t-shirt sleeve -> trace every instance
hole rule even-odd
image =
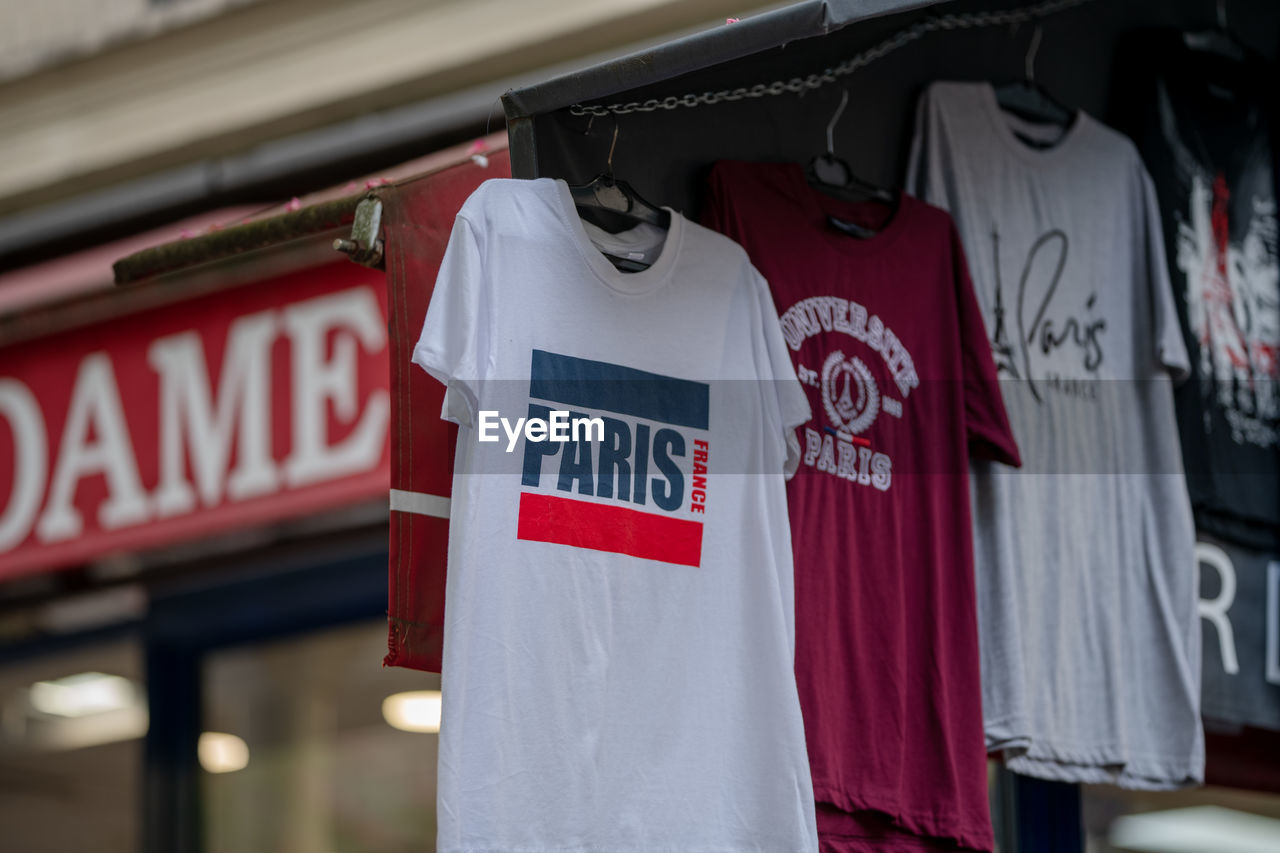
[[[964,251],[954,223],[950,223],[954,278],[957,294],[966,434],[971,457],[994,460],[1018,468],[1021,464],[1019,452],[1004,405],[986,329],[974,291]]]
[[[480,248],[474,229],[464,217],[457,216],[438,274],[420,337],[414,349],[412,360],[447,387],[440,418],[463,425],[471,425],[478,406],[478,384],[486,358],[487,338],[482,310],[484,285]]]
[[[799,465],[801,449],[797,428],[810,420],[811,412],[806,395],[796,376],[785,342],[767,281],[752,267],[760,306],[768,374],[763,376],[777,402],[782,433],[781,438],[785,442],[783,470],[787,480],[794,475]]]
[[[1181,382],[1190,376],[1190,363],[1180,324],[1167,265],[1167,257],[1158,202],[1153,182],[1145,168],[1139,165],[1141,177],[1141,221],[1144,232],[1144,248],[1138,273],[1150,295],[1151,327],[1154,341],[1154,356],[1157,366],[1168,371],[1175,382]]]

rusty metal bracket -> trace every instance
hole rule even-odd
[[[350,239],[338,238],[333,243],[334,249],[345,254],[352,260],[362,265],[378,269],[382,268],[384,245],[380,232],[382,212],[382,201],[374,195],[361,200],[356,208]]]

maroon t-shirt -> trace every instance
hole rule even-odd
[[[712,170],[704,223],[741,243],[769,283],[799,379],[806,389],[814,418],[801,430],[802,462],[788,490],[795,565],[797,677],[824,848],[914,850],[938,847],[990,850],[993,839],[988,805],[968,479],[970,454],[1020,464],[959,239],[948,213],[903,194],[895,212],[875,202],[846,203],[814,190],[799,165],[720,162]],[[869,239],[850,235],[839,222],[877,229]]]

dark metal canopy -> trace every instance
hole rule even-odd
[[[850,103],[835,131],[835,150],[864,178],[887,186],[902,183],[917,96],[927,83],[939,79],[1022,79],[1033,27],[1004,25],[935,28],[833,82],[815,89],[690,106],[598,116],[575,114],[570,106],[669,100],[690,101],[702,93],[772,84],[820,74],[934,16],[965,16],[1043,4],[1042,0],[809,0],[509,93],[504,97],[514,177],[551,176],[582,184],[603,171],[616,128],[618,135],[612,166],[646,198],[696,217],[703,170],[718,159],[806,162],[825,148],[825,128],[846,89]],[[1035,78],[1060,101],[1081,107],[1105,122],[1110,109],[1110,74],[1120,35],[1141,27],[1209,28],[1215,24],[1215,4],[1206,0],[1094,0],[1075,5],[1065,1],[1037,20],[1043,34],[1035,60]],[[1280,5],[1270,0],[1236,0],[1230,7],[1232,31],[1262,55],[1274,57],[1280,25]]]
[[[538,151],[540,117],[579,104],[628,94],[626,100],[643,99],[657,83],[680,80],[693,84],[698,72],[758,54],[781,49],[794,42],[830,35],[853,23],[936,5],[949,0],[805,0],[792,5],[667,43],[660,46],[526,88],[509,91],[503,98],[511,143],[513,174],[517,177],[534,177],[545,173],[538,167],[547,157]],[[665,97],[675,89],[654,96]],[[812,66],[807,70],[820,71],[820,67]]]
[[[947,0],[804,0],[797,3],[725,26],[666,43],[656,48],[508,93],[504,98],[508,121],[513,122],[578,103],[607,97],[801,40],[830,34],[854,22],[942,3]]]

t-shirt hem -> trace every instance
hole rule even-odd
[[[1083,746],[1038,740],[1031,735],[1023,718],[1013,716],[987,720],[985,724],[988,753],[1001,755],[1007,768],[1021,774],[1050,780],[1074,783],[1109,784],[1136,790],[1173,790],[1202,784],[1204,775],[1204,756],[1136,755],[1112,744]]]
[[[814,784],[814,792],[816,801],[827,803],[847,812],[877,812],[886,816],[897,826],[924,839],[949,842],[962,850],[989,851],[994,848],[994,835],[987,815],[967,819],[954,813],[943,813],[932,811],[909,811],[901,809],[893,798],[851,794],[837,787]],[[975,827],[975,823],[988,825]]]
[[[814,853],[812,847],[770,847],[762,844],[736,845],[720,845],[716,847],[693,847],[683,844],[645,845],[641,847],[622,847],[616,844],[590,844],[577,847],[544,847],[540,845],[528,845],[516,844],[503,847],[439,847],[437,853]]]
[[[1112,747],[1077,748],[1033,743],[1028,749],[1004,751],[1004,759],[1007,769],[1020,774],[1060,782],[1088,784],[1108,784],[1132,790],[1176,790],[1202,784],[1204,777],[1204,761],[1195,757],[1145,756],[1128,755]]]
[[[979,853],[968,848],[957,846],[949,840],[941,840],[927,836],[919,836],[903,833],[894,837],[852,835],[835,832],[819,832],[820,850],[830,849],[842,853],[945,853]]]

